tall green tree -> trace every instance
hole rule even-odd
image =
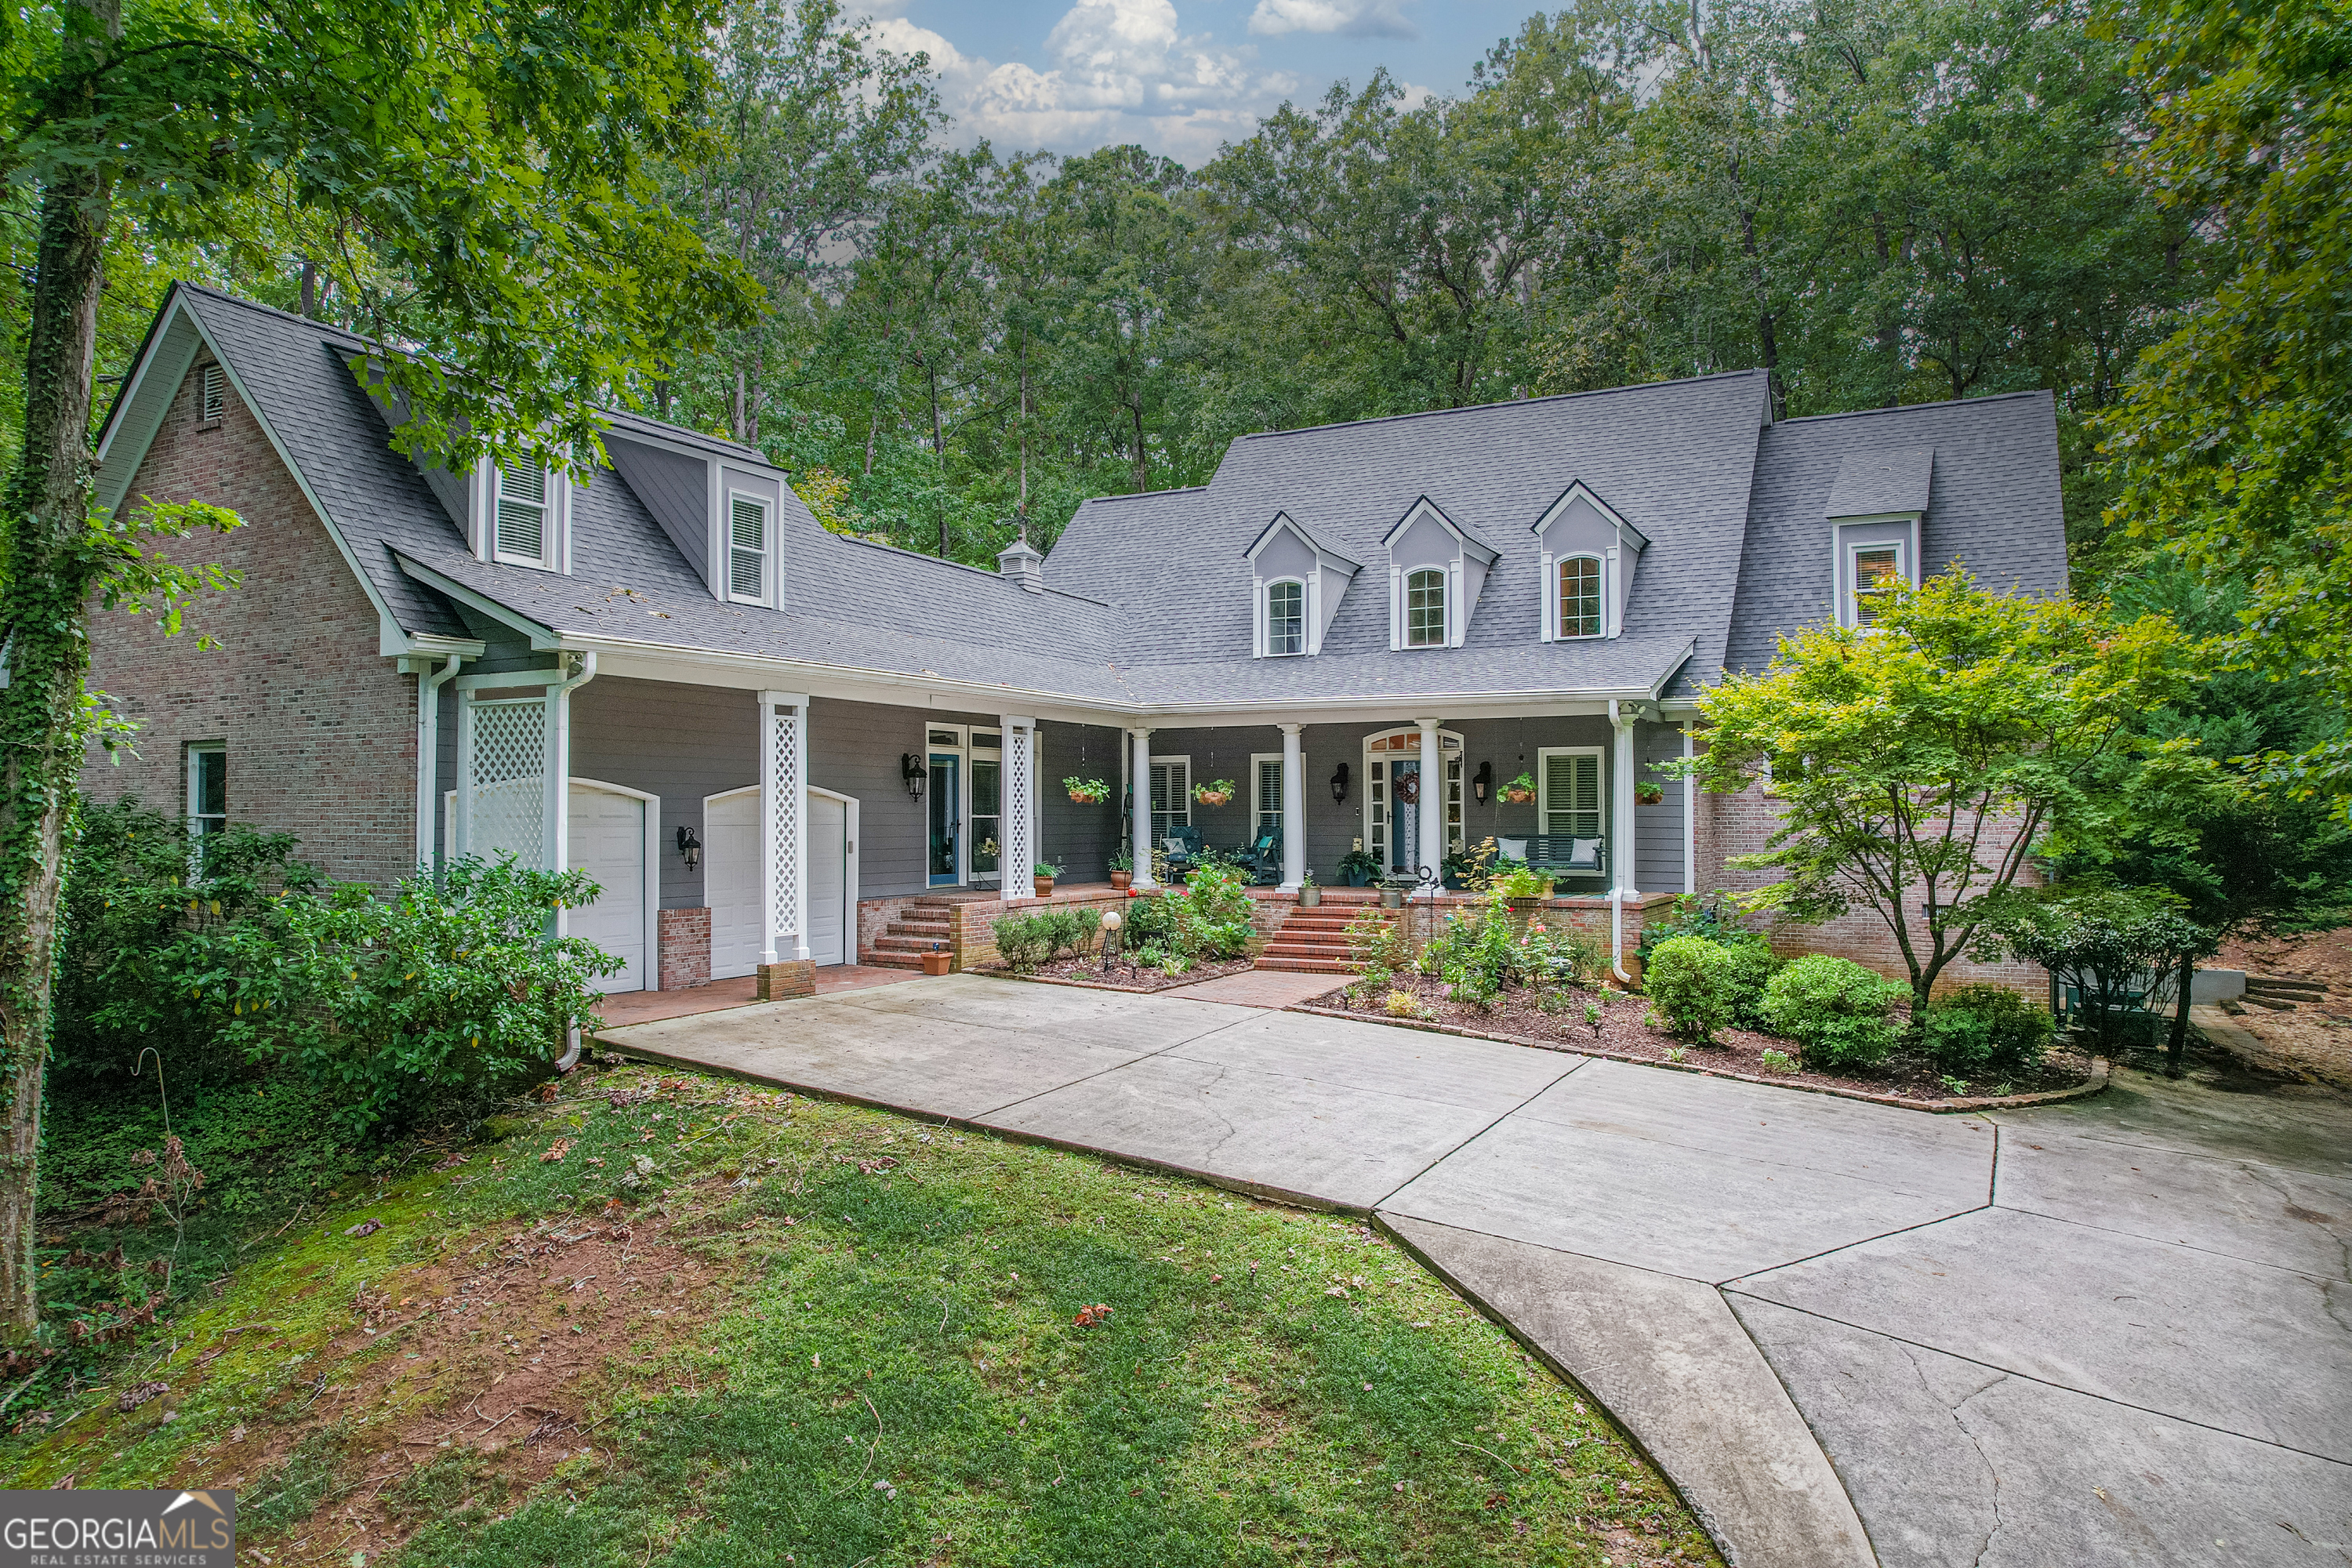
[[[2154,132],[2135,162],[2158,198],[2218,234],[2227,276],[2141,363],[2105,432],[2121,487],[2110,517],[2131,535],[2178,553],[2212,580],[2242,583],[2246,595],[2232,657],[2273,676],[2315,675],[2339,710],[2352,701],[2352,7],[2340,0],[2170,0],[2114,25],[2140,28],[2134,69],[2153,102]],[[2352,744],[2340,735],[2272,753],[2276,784],[2352,802]]]
[[[470,0],[350,0],[333,6],[241,6],[77,0],[13,17],[6,37],[5,163],[38,212],[25,360],[24,436],[0,528],[0,616],[10,675],[0,699],[0,1332],[22,1341],[37,1328],[31,1247],[63,847],[86,742],[100,717],[84,685],[92,602],[172,610],[221,575],[169,565],[147,541],[233,520],[207,509],[148,509],[125,521],[93,510],[90,446],[94,361],[110,241],[120,223],[194,240],[251,241],[240,226],[263,209],[303,217],[335,247],[323,259],[378,341],[374,369],[411,401],[403,447],[458,462],[488,449],[568,463],[594,444],[598,409],[656,363],[684,299],[723,319],[746,303],[735,273],[662,205],[642,158],[680,145],[704,78],[698,52],[710,16],[692,0],[569,0],[562,6],[486,6]]]

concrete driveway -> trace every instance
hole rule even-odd
[[[608,1030],[619,1049],[1147,1163],[1260,1194],[1374,1214],[1391,1234],[1601,1401],[1679,1487],[1736,1564],[1796,1568],[2147,1564],[2352,1565],[2352,1105],[2332,1093],[2210,1079],[2178,1085],[2126,1072],[2100,1099],[2042,1110],[1948,1118],[1605,1060],[1244,1006],[957,976]]]

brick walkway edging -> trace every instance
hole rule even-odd
[[[2093,1058],[2088,1076],[2083,1083],[2063,1089],[2018,1095],[1970,1097],[1927,1103],[1906,1098],[1732,1071],[1597,1047],[1591,1048],[1524,1037],[1415,1020],[1397,1019],[1297,1003],[1285,1010],[1343,1020],[1496,1042],[1596,1058],[1726,1079],[1836,1097],[1929,1114],[1961,1114],[2063,1102],[2095,1096],[2109,1088],[2112,1065],[2104,1058]]]

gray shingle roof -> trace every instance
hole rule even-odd
[[[1685,696],[1721,670],[1769,661],[1774,635],[1829,609],[1828,508],[1903,495],[1907,475],[1927,480],[1926,569],[1964,557],[1995,585],[2051,592],[2065,584],[2054,425],[2047,395],[2029,395],[1765,426],[1765,379],[1759,371],[1244,437],[1233,443],[1210,486],[1087,501],[1045,562],[1043,595],[999,574],[827,532],[787,489],[778,521],[786,586],[782,610],[721,604],[620,473],[600,468],[574,499],[571,575],[478,563],[416,467],[390,450],[385,418],[345,367],[362,344],[333,328],[185,285],[185,296],[392,613],[410,631],[465,636],[464,624],[433,584],[456,584],[554,632],[970,682],[1078,703],[1188,708],[1274,706],[1355,699],[1651,691]],[[1620,638],[1540,643],[1536,519],[1580,479],[1646,536]],[[1381,539],[1422,496],[1499,552],[1461,648],[1391,651]],[[1315,658],[1251,659],[1248,546],[1284,511],[1328,550],[1364,563]],[[759,455],[730,442],[622,414],[613,425],[750,463]]]
[[[1850,451],[1843,457],[1824,508],[1829,519],[1848,519],[1925,511],[1928,501],[1934,454],[1932,447],[1903,447],[1887,450]]]
[[[1770,662],[1779,636],[1833,613],[1829,497],[1850,457],[1933,449],[1934,463],[1922,528],[1922,574],[1935,576],[1957,563],[1968,564],[1987,589],[2051,595],[2066,590],[2067,570],[2054,404],[2048,393],[2035,392],[1780,422],[1763,432],[1727,664],[1730,669],[1760,670]]]

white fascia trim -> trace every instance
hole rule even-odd
[[[488,616],[525,635],[533,651],[552,651],[577,646],[566,642],[560,634],[515,612],[503,605],[395,551],[393,557],[404,574]]]
[[[1277,531],[1287,529],[1316,555],[1318,566],[1343,569],[1349,576],[1361,569],[1361,564],[1325,546],[1302,525],[1286,512],[1277,512],[1275,518],[1244,552],[1244,558],[1254,562]]]
[[[1636,552],[1645,549],[1650,541],[1641,531],[1626,520],[1580,479],[1572,483],[1539,516],[1529,531],[1539,536],[1551,526],[1564,510],[1576,500],[1581,499],[1593,507],[1620,534],[1622,539],[1630,538]]]
[[[1491,567],[1499,558],[1499,553],[1470,535],[1424,494],[1407,508],[1399,521],[1383,537],[1381,542],[1383,549],[1392,551],[1397,542],[1425,510],[1455,539],[1459,549],[1484,557],[1482,564]]]
[[[410,651],[415,637],[402,626],[299,466],[254,397],[245,386],[237,368],[211,338],[199,314],[188,304],[185,294],[175,289],[170,307],[172,312],[159,328],[133,377],[143,377],[150,370],[173,323],[184,314],[204,345],[210,350],[337,550],[361,589],[379,615],[379,651],[388,657]],[[163,412],[145,429],[135,436],[141,462],[161,426]],[[102,437],[96,458],[102,466],[121,427],[110,426]],[[122,491],[109,511],[118,513],[130,490],[131,477],[125,477]],[[128,408],[137,390],[135,382],[127,382],[120,407]],[[138,461],[129,466],[128,476],[135,477]]]

